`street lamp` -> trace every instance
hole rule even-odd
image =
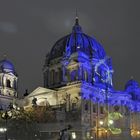
[[[7,131],[7,128],[0,128],[0,132],[4,133],[5,132]]]
[[[108,130],[105,130],[105,132],[106,140],[108,139]]]
[[[136,134],[136,139],[139,139],[140,135],[140,131],[137,131]]]
[[[103,121],[99,121],[99,123],[101,126],[105,123]]]
[[[1,115],[2,119],[6,120],[5,121],[5,128],[6,126],[5,131],[5,140],[8,140],[7,135],[7,127],[8,119],[11,119],[12,118],[12,114],[11,111],[7,111],[6,109],[6,112],[2,113],[2,117]]]

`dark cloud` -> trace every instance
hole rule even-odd
[[[140,68],[139,62],[140,56],[139,54],[140,50],[139,40],[140,28],[140,7],[139,9],[140,1],[138,0],[133,1],[131,0],[118,0],[114,1],[110,0],[103,1],[103,0],[59,0],[60,1],[52,0],[24,0],[18,1],[12,0],[6,1],[0,1],[0,52],[1,60],[5,52],[8,57],[14,64],[17,70],[19,77],[19,88],[20,94],[23,94],[25,88],[29,88],[30,91],[34,89],[34,88],[43,84],[42,67],[44,63],[46,53],[48,52],[56,41],[63,36],[71,32],[71,29],[74,23],[75,13],[75,9],[78,9],[79,18],[84,32],[96,38],[104,47],[108,55],[112,57],[113,61],[114,71],[114,83],[116,88],[121,89],[123,88],[126,81],[133,75],[135,79],[140,82],[140,78],[139,74]]]

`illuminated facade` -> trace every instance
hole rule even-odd
[[[73,26],[72,33],[63,37],[55,43],[50,52],[46,55],[46,59],[45,64],[43,69],[44,79],[44,87],[56,91],[56,103],[61,106],[65,106],[65,111],[72,111],[76,109],[81,111],[79,123],[75,126],[73,123],[72,125],[82,131],[82,139],[86,139],[94,137],[99,137],[103,139],[109,136],[118,139],[118,133],[120,137],[125,139],[127,134],[127,140],[131,139],[131,134],[134,133],[139,132],[140,128],[140,123],[137,123],[139,117],[140,107],[140,86],[136,81],[132,79],[127,82],[123,91],[116,91],[113,86],[112,78],[114,70],[113,70],[111,58],[107,56],[104,49],[101,44],[91,37],[83,33],[81,26],[79,24],[78,18],[76,18],[75,25]],[[109,122],[105,122],[106,119]],[[106,131],[109,130],[110,132]]]
[[[87,35],[83,32],[78,19],[76,16],[75,24],[73,28],[71,33],[63,37],[55,43],[50,52],[46,56],[45,63],[43,67],[44,83],[44,87],[39,87],[29,94],[23,99],[17,100],[17,104],[25,109],[27,109],[36,106],[47,106],[48,109],[53,116],[47,118],[47,123],[42,124],[38,127],[40,131],[47,132],[51,138],[55,135],[50,136],[50,132],[54,132],[58,133],[69,124],[72,126],[71,132],[73,139],[81,140],[98,139],[103,140],[107,139],[120,140],[122,139],[127,140],[131,140],[131,136],[135,137],[139,137],[140,131],[140,113],[140,87],[138,83],[132,78],[127,82],[123,91],[116,91],[113,86],[112,77],[114,71],[112,65],[112,61],[110,57],[108,57],[104,49],[100,43],[93,38]],[[17,97],[17,75],[13,66],[8,60],[4,60],[0,62],[0,86],[1,96],[0,100],[4,98],[13,99]]]
[[[5,109],[9,107],[10,103],[13,103],[13,100],[17,98],[17,78],[18,80],[17,74],[13,65],[9,60],[5,59],[1,61],[0,62],[0,107],[1,109]]]

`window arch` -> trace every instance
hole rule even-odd
[[[69,69],[66,69],[66,74],[68,83],[70,80],[71,82],[70,71]]]
[[[76,81],[77,79],[78,74],[77,76],[77,70],[73,70],[73,72],[72,70],[70,74],[71,80],[72,81]]]
[[[16,91],[17,87],[17,83],[15,79],[14,81],[14,88]]]
[[[52,71],[51,79],[52,83],[51,82],[52,86],[55,82],[55,71],[53,69]]]
[[[58,68],[58,72],[59,70],[58,75],[59,75],[58,80],[60,84],[62,81],[63,75],[62,77],[63,73],[61,68]]]
[[[6,84],[9,89],[10,87],[11,89],[11,82],[8,78],[6,81]]]
[[[89,109],[88,102],[86,102],[85,105],[84,109],[85,107],[85,111],[89,111],[87,110]]]
[[[49,85],[53,84],[52,83],[52,71],[50,69],[49,74]]]

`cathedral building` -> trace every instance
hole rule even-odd
[[[102,45],[95,39],[84,33],[81,26],[80,26],[78,17],[76,17],[74,26],[73,27],[71,33],[59,39],[54,45],[49,53],[47,53],[45,63],[43,67],[44,83],[44,87],[39,87],[19,101],[21,106],[27,109],[35,105],[38,106],[45,106],[54,113],[53,117],[49,120],[49,116],[47,122],[37,127],[40,129],[40,133],[45,133],[46,137],[52,138],[58,135],[60,131],[65,128],[69,125],[73,128],[69,131],[71,131],[72,139],[81,140],[97,139],[102,140],[119,140],[123,138],[125,140],[130,140],[133,138],[139,137],[140,131],[140,113],[140,87],[138,83],[132,77],[126,84],[124,90],[118,91],[114,89],[112,77],[114,72],[112,64],[112,60],[106,53]],[[10,100],[17,97],[17,75],[15,71],[14,67],[11,62],[7,60],[0,61],[0,97],[1,95],[0,101],[9,99]]]
[[[79,20],[77,16],[71,33],[59,39],[54,45],[51,50],[46,56],[45,64],[43,68],[44,82],[44,88],[40,87],[35,90],[25,98],[28,103],[27,107],[31,106],[33,98],[37,98],[37,104],[41,106],[43,103],[50,106],[55,109],[56,113],[56,122],[52,122],[43,127],[43,131],[50,132],[58,132],[69,124],[73,127],[72,131],[73,139],[81,140],[84,139],[109,139],[118,140],[121,138],[128,140],[133,136],[137,135],[140,131],[140,124],[136,122],[138,122],[140,107],[140,87],[138,83],[132,78],[127,82],[123,91],[118,91],[114,89],[112,80],[113,72],[114,72],[111,59],[106,53],[104,49],[100,43],[95,39],[89,36],[83,32],[81,27],[79,24]]]

